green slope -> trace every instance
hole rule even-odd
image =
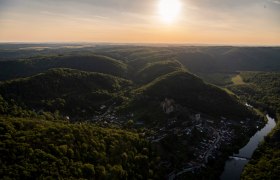
[[[1,141],[0,146],[0,173],[1,179],[146,179],[150,178],[155,179],[161,179],[157,176],[158,172],[156,168],[157,161],[151,152],[150,146],[147,141],[142,138],[136,133],[120,130],[99,127],[89,124],[73,124],[65,122],[55,122],[36,119],[30,119],[7,117],[0,116],[0,137]]]
[[[69,69],[51,69],[46,72],[32,77],[2,82],[0,85],[0,93],[6,100],[13,99],[18,102],[21,102],[31,108],[48,110],[53,111],[58,110],[67,113],[80,115],[82,111],[93,112],[103,104],[109,103],[113,103],[113,101],[120,101],[123,99],[117,94],[132,84],[130,81],[112,76],[99,73],[92,73]]]
[[[251,112],[244,106],[238,102],[236,98],[219,88],[209,84],[204,83],[201,79],[189,73],[180,71],[178,72],[174,72],[156,79],[156,80],[138,89],[136,92],[140,98],[137,99],[146,99],[142,101],[158,101],[157,105],[166,98],[171,98],[175,100],[175,102],[179,104],[194,110],[218,117],[222,116],[234,118],[243,118],[251,116]]]

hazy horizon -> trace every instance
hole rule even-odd
[[[234,1],[228,0],[156,0],[147,0],[137,1],[121,0],[117,1],[111,0],[105,0],[101,1],[93,0],[55,0],[0,0],[0,42],[4,42],[56,43],[60,42],[65,43],[81,42],[86,43],[117,43],[126,44],[130,43],[149,44],[188,44],[211,45],[266,46],[280,46],[280,0],[238,0]]]
[[[152,42],[143,43],[139,42],[98,42],[90,41],[86,42],[72,41],[56,41],[58,42],[52,41],[37,41],[39,42],[33,41],[0,41],[0,44],[17,44],[19,45],[24,44],[37,45],[35,44],[42,45],[48,45],[46,44],[53,45],[68,45],[66,44],[73,45],[120,45],[143,46],[157,46],[161,47],[168,46],[195,46],[210,46],[208,47],[215,46],[213,47],[218,46],[224,47],[222,46],[237,47],[280,47],[280,43],[278,44],[229,44],[215,43],[217,44],[211,43],[170,43],[158,42],[160,43]]]

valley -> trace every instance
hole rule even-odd
[[[22,176],[29,178],[30,174],[40,168],[36,163],[45,162],[41,166],[45,171],[38,173],[38,177],[67,178],[78,178],[111,179],[215,179],[220,178],[226,158],[247,143],[252,135],[266,123],[265,112],[274,117],[279,118],[279,91],[280,49],[276,47],[184,46],[162,46],[104,45],[89,44],[85,46],[81,44],[53,45],[41,44],[41,50],[28,45],[0,45],[0,84],[1,148],[6,157],[1,159],[2,177],[16,178]],[[278,143],[278,124],[274,133],[266,138],[265,144]],[[39,150],[44,151],[45,155],[34,160],[30,149],[40,154]],[[67,163],[63,170],[57,170],[55,174],[51,173],[62,161]],[[249,176],[252,165],[250,161],[242,178]],[[53,133],[41,134],[38,138],[30,134],[41,132],[53,132],[52,128],[59,128]],[[53,146],[57,147],[62,152],[51,151]],[[13,153],[7,152],[7,147],[14,148]],[[142,167],[150,167],[145,171],[138,170]],[[72,168],[77,169],[75,173],[68,170]],[[101,138],[95,131],[104,134]],[[92,138],[95,142],[88,138],[85,132]],[[72,156],[70,150],[74,151]]]

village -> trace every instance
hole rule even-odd
[[[151,144],[156,146],[161,144],[164,139],[171,136],[176,136],[184,139],[193,138],[194,133],[199,135],[193,140],[196,143],[190,147],[194,152],[191,160],[182,163],[181,167],[169,172],[168,179],[172,180],[181,175],[189,172],[194,173],[207,166],[209,160],[213,160],[219,155],[221,146],[230,145],[236,134],[233,127],[237,125],[242,128],[242,133],[247,133],[249,130],[250,118],[243,121],[236,121],[225,118],[227,117],[214,118],[208,117],[208,116],[198,112],[189,114],[188,119],[184,120],[180,119],[175,116],[174,117],[170,116],[164,124],[148,129],[147,132],[142,132],[141,135],[147,139]],[[133,112],[119,117],[114,109],[114,105],[108,106],[103,105],[99,108],[104,113],[93,117],[91,121],[106,126],[128,127],[129,126],[136,129],[140,127],[146,127],[143,121],[133,121],[134,117]],[[160,105],[164,113],[169,115],[177,111],[182,111],[182,107],[180,105],[176,104],[174,100],[166,98]],[[167,167],[167,169],[172,167],[172,163],[165,159],[158,165]]]
[[[193,141],[197,141],[195,145],[191,148],[195,150],[195,152],[193,155],[193,159],[188,162],[183,163],[182,167],[173,171],[168,175],[168,179],[173,179],[185,173],[190,172],[194,173],[201,168],[206,166],[210,158],[214,160],[219,153],[220,146],[226,144],[230,144],[235,135],[233,129],[229,127],[233,124],[225,121],[227,120],[223,117],[220,118],[222,119],[218,122],[202,117],[201,114],[195,114],[190,117],[192,122],[187,124],[183,122],[180,126],[177,125],[172,127],[172,124],[176,123],[176,120],[170,120],[170,122],[166,127],[162,127],[157,130],[153,136],[147,137],[148,140],[153,143],[158,143],[168,136],[173,135],[181,136],[185,137],[192,136],[193,131],[198,131],[202,135]],[[162,163],[166,166],[171,166],[171,163],[166,161]]]

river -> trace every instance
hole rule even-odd
[[[238,154],[234,154],[231,156],[229,158],[226,162],[224,169],[224,171],[220,177],[221,180],[239,180],[243,169],[245,165],[249,162],[249,160],[252,156],[256,148],[257,148],[261,141],[263,141],[265,136],[269,134],[276,125],[276,123],[274,119],[267,115],[268,122],[267,123],[262,129],[256,132],[254,136],[251,137],[249,142],[242,148],[240,149]]]

